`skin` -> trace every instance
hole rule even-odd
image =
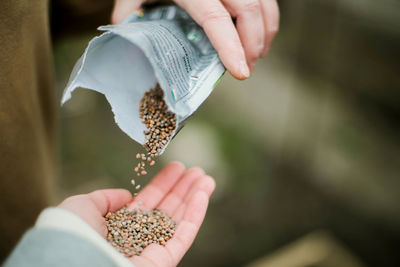
[[[105,238],[107,234],[106,224],[104,216],[109,211],[113,212],[121,208],[125,205],[130,209],[138,208],[145,209],[152,209],[157,208],[162,210],[168,215],[172,217],[177,224],[177,228],[175,234],[167,243],[165,247],[160,245],[152,244],[144,249],[141,255],[129,258],[137,266],[152,266],[163,267],[176,266],[190,247],[193,242],[204,219],[210,197],[215,189],[215,181],[200,168],[193,168],[186,170],[182,163],[176,162],[172,162],[162,169],[148,185],[133,199],[129,191],[122,189],[115,189],[99,190],[88,194],[73,196],[66,199],[58,206],[73,212],[79,216],[89,224],[96,231]],[[143,203],[139,206],[139,202]]]
[[[276,0],[174,0],[174,2],[188,12],[197,23],[203,28],[219,55],[221,60],[230,73],[239,80],[243,80],[249,77],[250,73],[254,71],[257,59],[268,54],[273,40],[279,28],[279,8]],[[113,23],[119,23],[130,14],[141,6],[146,0],[115,0],[114,10],[111,19]],[[233,22],[232,18],[236,18],[236,26]]]

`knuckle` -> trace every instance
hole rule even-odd
[[[203,174],[206,172],[200,167],[194,166],[196,167],[191,167],[188,171],[196,173]]]
[[[208,9],[204,15],[201,24],[201,26],[203,26],[207,23],[211,21],[214,21],[231,19],[229,13],[225,10],[224,9],[217,6],[215,6],[213,7]]]
[[[257,60],[260,54],[260,52],[258,48],[259,47],[251,47],[253,48],[248,48],[246,51],[246,55],[247,59],[251,60],[249,61]]]
[[[261,6],[259,0],[247,0],[243,1],[243,9],[248,12],[259,12],[261,10]]]
[[[279,29],[279,26],[278,26],[271,28],[267,30],[267,34],[270,35],[274,36],[274,35],[278,33]]]
[[[236,53],[240,50],[243,49],[243,46],[239,38],[233,38],[233,40],[231,40],[225,44],[224,49],[227,53]]]
[[[260,55],[260,51],[259,51],[255,49],[251,49],[253,50],[248,50],[247,53],[247,57],[250,62],[253,62],[257,60]]]

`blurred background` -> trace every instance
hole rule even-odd
[[[217,189],[210,204],[206,219],[192,248],[179,266],[400,266],[399,248],[400,232],[400,2],[396,0],[306,0],[298,1],[280,0],[281,28],[269,55],[259,61],[255,73],[245,82],[236,81],[227,73],[220,84],[173,141],[151,172],[150,177],[170,160],[180,160],[188,166],[201,166],[216,179]],[[83,193],[100,188],[115,187],[131,188],[136,153],[143,150],[115,125],[110,107],[102,95],[84,90],[78,90],[70,102],[60,109],[61,125],[61,152],[62,166],[57,184],[57,201],[73,194]],[[59,0],[52,3],[52,27],[57,84],[59,100],[73,66],[91,38],[99,34],[95,29],[98,25],[108,24],[112,5],[111,0]],[[148,183],[149,177],[141,182]]]

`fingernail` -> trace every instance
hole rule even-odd
[[[265,47],[264,43],[259,46],[259,50],[257,51],[260,51],[260,55],[261,57],[263,50],[264,52]]]
[[[242,75],[247,78],[250,76],[250,71],[248,67],[248,66],[245,61],[240,61],[239,65],[239,69]]]
[[[253,72],[255,68],[256,64],[254,63],[250,63],[250,71]]]
[[[262,57],[266,56],[268,53],[270,49],[270,46],[267,46],[263,49],[262,53]]]

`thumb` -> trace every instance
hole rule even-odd
[[[115,0],[114,6],[112,14],[111,21],[114,25],[115,24],[119,23],[129,15],[140,7],[145,0]]]

